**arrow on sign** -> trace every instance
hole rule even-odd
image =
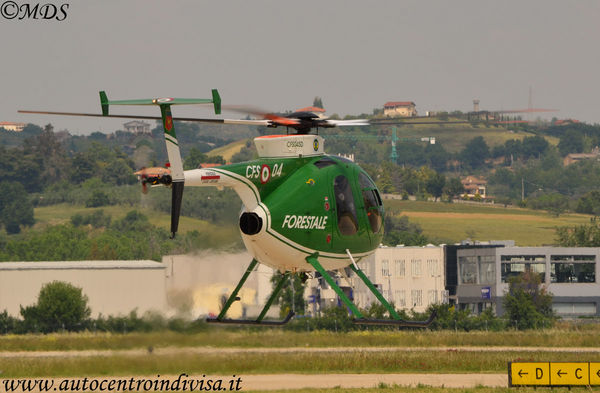
[[[518,374],[520,378],[521,377],[522,379],[523,375],[528,375],[528,373],[527,372],[523,372],[523,370],[519,370]],[[599,371],[600,373],[600,370]]]
[[[557,376],[558,374],[559,378],[563,376],[561,375],[565,375],[568,373],[566,372],[562,372],[562,371],[560,368],[557,373]]]
[[[597,372],[597,375],[600,379],[600,368]]]

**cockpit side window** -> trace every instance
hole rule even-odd
[[[358,230],[357,218],[355,205],[350,184],[347,178],[343,175],[339,175],[334,180],[334,192],[336,201],[338,222],[338,228],[341,234],[347,236],[355,234]]]
[[[377,233],[381,230],[382,222],[381,212],[380,208],[382,204],[381,198],[374,183],[363,173],[359,173],[359,183],[362,192],[365,208],[370,226],[373,232]]]

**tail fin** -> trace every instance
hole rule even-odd
[[[172,181],[170,185],[172,189],[171,224],[171,237],[174,238],[178,228],[185,178],[182,159],[174,127],[171,111],[171,105],[196,104],[208,104],[212,103],[216,114],[220,114],[221,110],[221,99],[217,89],[212,89],[212,99],[161,98],[109,101],[104,91],[99,92],[103,116],[109,115],[109,105],[158,105],[160,108],[164,134]]]

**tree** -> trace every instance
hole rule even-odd
[[[110,200],[108,196],[104,191],[100,190],[94,190],[92,194],[88,199],[85,204],[88,208],[94,207],[98,207],[110,205]]]
[[[320,97],[316,96],[313,101],[313,106],[319,108],[324,108],[322,100]]]
[[[529,271],[527,271],[509,279],[509,288],[504,297],[503,304],[506,311],[505,316],[519,329],[529,329],[543,327],[551,325],[555,317],[552,308],[552,296],[541,283],[541,279],[540,274]]]
[[[199,168],[200,164],[206,161],[207,156],[194,146],[187,155],[184,161],[184,169],[189,170]]]
[[[303,315],[305,307],[304,300],[304,283],[305,279],[303,274],[292,273],[284,283],[279,294],[278,303],[280,307],[280,315],[283,319],[292,309],[296,314]],[[275,289],[281,278],[281,274],[277,273],[272,276],[271,281],[273,285]]]
[[[556,229],[557,241],[558,245],[562,247],[600,247],[600,222],[595,217],[591,219],[590,223],[573,227],[560,227]]]
[[[592,214],[597,216],[600,215],[600,191],[596,190],[587,193],[582,196],[579,200],[576,208],[576,212],[586,214]]]
[[[15,234],[21,231],[20,226],[30,226],[35,223],[33,206],[24,187],[20,183],[14,182],[0,182],[0,224],[4,225],[6,231],[10,234]]]
[[[479,168],[484,166],[486,159],[490,157],[489,147],[482,136],[478,136],[469,141],[463,150],[460,154],[461,161],[467,165],[472,168]]]
[[[442,196],[445,184],[446,184],[446,177],[442,174],[436,173],[428,179],[426,183],[426,191],[433,195],[436,201],[440,197]]]
[[[419,246],[427,244],[428,240],[426,236],[422,234],[422,229],[418,224],[410,223],[407,216],[395,216],[390,214],[386,214],[384,222],[384,237],[383,241],[385,245],[395,246],[401,244],[409,246]]]
[[[577,130],[567,130],[560,138],[558,146],[561,155],[565,156],[570,153],[582,153],[584,149],[584,136],[582,132]]]
[[[464,186],[461,181],[459,177],[454,177],[449,179],[446,183],[444,191],[448,196],[451,199],[455,198],[464,193],[465,191]]]
[[[65,282],[55,281],[43,285],[38,296],[37,304],[26,307],[21,307],[21,312],[26,326],[36,328],[45,333],[54,332],[64,329],[68,331],[75,331],[84,329],[84,323],[90,316],[91,312],[88,306],[88,298],[82,293],[82,289]]]

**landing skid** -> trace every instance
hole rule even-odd
[[[353,263],[350,267],[365,284],[388,311],[392,319],[387,320],[381,319],[368,319],[364,317],[360,311],[345,294],[329,274],[318,261],[318,254],[314,254],[306,258],[307,262],[315,268],[321,275],[353,314],[355,318],[353,324],[369,325],[407,327],[426,328],[433,322],[436,316],[435,310],[426,321],[403,321],[394,308],[381,294],[375,287],[364,273]],[[219,315],[215,318],[207,318],[205,322],[212,323],[263,326],[282,326],[288,323],[295,314],[291,310],[286,317],[282,320],[275,321],[271,320],[263,321],[264,317],[281,290],[285,281],[289,276],[289,272],[282,274],[276,287],[267,301],[259,316],[255,320],[243,319],[228,319],[224,317],[234,301],[239,300],[238,293],[250,274],[259,262],[254,258],[234,290],[230,295]]]
[[[220,320],[216,318],[207,318],[205,322],[212,323],[228,324],[241,325],[245,325],[276,326],[282,326],[288,323],[295,314],[293,311],[290,311],[286,317],[282,320],[277,321],[269,320],[263,321],[255,320],[233,319],[222,319]]]

